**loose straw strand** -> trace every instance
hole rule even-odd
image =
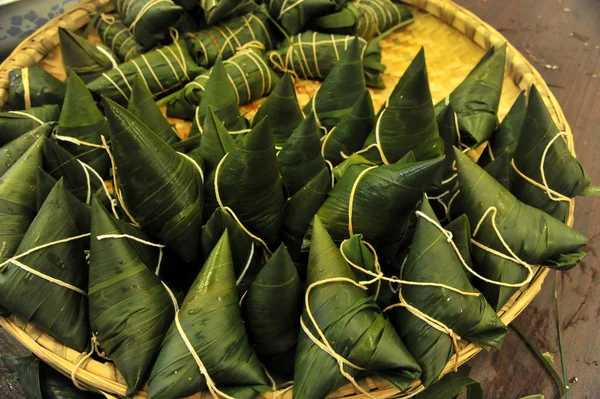
[[[29,71],[29,67],[26,67],[22,69],[22,78],[24,93],[24,101],[25,109],[27,110],[31,108],[31,93],[30,88]]]
[[[352,220],[353,212],[353,206],[355,194],[359,183],[361,180],[368,172],[377,167],[378,166],[371,166],[362,171],[358,176],[353,185],[350,194],[348,208],[348,226],[349,236],[353,236],[354,232]]]

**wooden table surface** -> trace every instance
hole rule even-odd
[[[549,84],[562,107],[574,133],[577,154],[594,183],[600,184],[600,110],[600,0],[455,0],[461,5],[472,11],[497,29],[531,61]],[[558,293],[560,301],[560,321],[566,355],[571,398],[591,399],[600,398],[600,288],[597,283],[600,263],[595,251],[600,243],[600,198],[579,198],[576,205],[575,228],[589,237],[588,256],[580,266],[568,272],[558,275]],[[511,330],[501,351],[480,354],[470,363],[473,368],[471,376],[482,384],[486,399],[511,399],[539,393],[549,399],[558,397],[558,393],[549,375],[515,332]],[[554,273],[550,273],[540,294],[514,323],[530,336],[541,351],[555,354],[555,366],[561,375],[553,300]],[[18,383],[3,379],[7,372],[0,367],[0,398],[24,398]],[[26,351],[4,332],[0,330],[0,354],[25,355]]]

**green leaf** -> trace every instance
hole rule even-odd
[[[205,120],[210,106],[216,115],[224,124],[227,129],[234,130],[240,130],[246,128],[246,123],[245,118],[241,117],[235,88],[232,84],[223,63],[221,57],[218,57],[212,69],[208,80],[199,106],[198,115],[201,124],[205,124]]]
[[[485,166],[484,170],[498,182],[507,189],[510,190],[511,185],[512,169],[511,162],[513,154],[511,153],[503,153],[497,157],[491,162]]]
[[[60,109],[57,105],[44,105],[16,112],[4,112],[0,113],[0,144],[2,146],[24,134],[38,127],[42,124],[48,122],[53,122],[58,120]]]
[[[252,8],[252,1],[228,0],[207,0],[200,3],[204,12],[205,22],[207,26],[211,26],[221,21],[227,20],[229,18],[233,15],[239,15],[242,11],[247,10]]]
[[[225,155],[230,152],[235,145],[234,139],[229,133],[223,123],[209,106],[206,119],[204,120],[202,137],[198,149],[194,150],[203,160],[207,172],[209,173],[215,170],[218,164]]]
[[[158,352],[163,337],[173,319],[174,312],[173,304],[169,295],[159,279],[149,267],[155,267],[146,263],[136,248],[142,245],[126,238],[107,239],[99,240],[98,236],[110,234],[129,234],[135,236],[141,236],[132,227],[111,217],[95,197],[92,203],[92,232],[89,277],[89,308],[92,331],[96,334],[101,348],[115,364],[123,376],[127,384],[127,395],[132,395],[142,387]]]
[[[226,231],[211,253],[189,291],[178,313],[180,324],[195,351],[218,387],[222,384],[229,386],[268,385],[268,381],[248,340],[239,305],[229,239]],[[185,397],[207,388],[206,382],[174,322],[165,337],[157,360],[152,370],[149,382],[148,396],[156,399]]]
[[[15,164],[20,157],[41,137],[48,137],[54,129],[54,123],[46,123],[18,137],[4,145],[0,149],[0,176],[2,176],[11,166]]]
[[[110,57],[114,60],[114,55],[111,50],[103,46],[92,43],[81,37],[75,33],[60,27],[58,29],[63,65],[67,74],[76,73],[87,84],[99,76],[113,68],[113,62]]]
[[[3,262],[13,256],[36,214],[37,208],[37,198],[36,187],[38,170],[42,165],[42,142],[44,138],[40,137],[18,160],[13,166],[0,177],[0,219],[2,223],[0,230],[0,262]]]
[[[463,366],[456,372],[452,372],[447,374],[438,381],[430,386],[422,393],[421,393],[415,397],[419,399],[453,399],[463,392],[467,391],[467,399],[474,399],[478,398],[483,399],[483,393],[480,384],[467,376],[470,370],[467,366]]]
[[[101,138],[103,135],[107,141],[109,137],[109,127],[105,117],[97,107],[94,99],[82,80],[74,73],[70,73],[67,82],[67,90],[59,121],[57,134],[74,138],[78,140],[99,145],[103,143]],[[104,149],[71,143],[66,141],[60,141],[61,145],[68,151],[93,168],[102,176],[106,176],[110,167],[110,158]]]
[[[0,305],[58,339],[62,343],[82,353],[89,346],[90,332],[88,318],[88,302],[85,294],[87,281],[87,265],[83,250],[88,239],[82,239],[49,246],[22,257],[17,260],[32,269],[82,290],[84,294],[37,276],[11,262],[0,275]],[[89,232],[82,230],[75,217],[75,212],[77,199],[69,193],[60,180],[52,190],[25,234],[14,255],[17,256],[42,245]]]
[[[413,152],[417,160],[426,160],[442,155],[443,151],[443,142],[440,137],[430,92],[424,50],[421,49],[397,84],[384,107],[379,113],[376,124],[364,144],[364,149],[375,144],[380,148],[373,148],[364,154],[366,158],[375,162],[389,164],[396,162],[409,152]]]
[[[191,262],[198,258],[199,244],[197,238],[200,234],[203,204],[203,191],[202,178],[197,165],[175,151],[133,115],[117,104],[105,98],[104,105],[106,114],[111,130],[111,146],[116,165],[119,188],[122,192],[127,208],[139,224],[152,236],[160,239],[187,262]]]
[[[469,219],[471,226],[477,226],[484,213],[491,207],[497,208],[496,225],[508,247],[522,260],[531,265],[547,265],[562,255],[572,254],[587,243],[587,238],[576,232],[560,221],[537,209],[522,203],[459,150],[455,149],[461,194],[457,198]],[[477,267],[476,271],[486,278],[507,283],[520,283],[526,279],[527,271],[523,266],[479,248],[473,247],[473,258]],[[477,286],[495,309],[499,310],[517,289],[481,282]],[[492,225],[492,215],[487,215],[474,239],[484,245],[506,255],[507,251],[503,246]]]
[[[156,104],[151,93],[141,77],[137,76],[135,79],[129,103],[127,109],[149,128],[167,144],[173,144],[180,141],[173,127],[169,124]]]
[[[369,371],[382,370],[404,379],[403,389],[419,377],[420,369],[375,301],[363,290],[348,282],[331,282],[316,287],[309,293],[308,304],[317,323],[335,352],[354,364]],[[311,398],[322,398],[349,381],[340,373],[337,362],[334,358],[309,339],[305,332],[301,331],[299,336],[294,378],[294,397],[298,399]],[[317,216],[313,221],[313,238],[310,251],[307,281],[308,285],[331,278],[343,278],[355,281],[355,276],[337,248]],[[314,336],[319,336],[309,318],[305,307],[302,317],[304,323]],[[345,371],[354,376],[358,375],[358,370],[346,366]]]
[[[403,234],[414,209],[442,165],[443,157],[432,160],[420,162],[406,162],[402,159],[394,164],[377,167],[365,172],[369,165],[359,163],[351,165],[329,193],[327,199],[317,214],[335,241],[341,241],[354,233],[362,234],[365,240],[379,248],[397,245]],[[355,184],[352,219],[352,233],[349,232],[349,213],[352,191]],[[363,172],[365,173],[356,185],[357,179]]]
[[[236,285],[241,296],[247,290],[261,268],[261,252],[256,242],[246,233],[229,213],[217,208],[203,228],[200,238],[202,252],[206,261],[209,255],[224,233],[227,229],[231,245],[231,250],[236,279]]]
[[[486,349],[501,347],[507,328],[486,301],[483,295],[475,296],[463,295],[445,288],[426,286],[402,285],[401,294],[406,302],[432,318],[443,323],[461,337]],[[477,293],[467,278],[462,262],[442,231],[425,217],[418,217],[412,243],[406,260],[400,272],[402,280],[444,284],[464,292]],[[392,319],[401,337],[423,370],[421,380],[426,388],[430,386],[438,377],[454,353],[453,342],[449,335],[431,326],[404,308],[397,308],[392,313]],[[420,205],[420,212],[435,222],[440,224],[425,197]]]
[[[461,215],[445,226],[443,227],[452,234],[453,241],[467,265],[473,269],[474,263],[471,255],[472,251],[471,234],[471,228],[468,217],[464,214]],[[476,281],[476,277],[472,273],[465,269],[465,272],[470,282],[473,283]]]
[[[337,125],[331,130],[330,130],[323,143],[323,152],[325,159],[329,160],[333,165],[337,165],[343,161],[344,157],[354,153],[362,148],[364,142],[374,126],[375,122],[374,110],[370,93],[365,90],[352,107],[341,119]]]
[[[268,10],[271,15],[277,16],[277,21],[286,32],[290,35],[295,35],[303,31],[305,26],[316,17],[328,14],[336,11],[337,6],[335,1],[323,0],[313,0],[305,1],[292,8],[293,7],[286,8],[290,4],[285,0],[270,0],[268,3]],[[285,8],[286,12],[282,12]]]
[[[291,196],[297,192],[324,169],[327,169],[326,163],[321,154],[321,134],[318,128],[314,114],[312,112],[292,133],[283,146],[277,157],[277,161],[282,178],[286,186],[288,194]]]
[[[532,86],[522,131],[527,133],[520,136],[513,157],[516,167],[526,176],[542,184],[542,156],[548,147],[543,167],[548,185],[551,189],[569,198],[579,195],[590,183],[589,178],[579,161],[570,153],[566,142],[561,136],[548,148],[549,143],[555,138],[559,131],[542,98],[535,86]],[[555,201],[550,198],[543,189],[539,188],[522,178],[515,170],[511,170],[511,190],[517,198],[525,203],[541,210],[562,221],[566,221],[569,210],[569,203],[564,201]]]
[[[463,144],[475,147],[489,139],[497,128],[498,122],[497,113],[503,84],[506,53],[506,44],[497,49],[492,46],[458,87],[449,95],[449,99],[457,114]],[[442,110],[446,104],[445,100],[436,105],[436,113]]]
[[[366,89],[362,63],[362,56],[360,43],[356,37],[349,44],[347,49],[340,54],[340,57],[326,77],[319,89],[315,93],[311,100],[304,109],[305,115],[312,111],[317,119],[319,126],[324,126],[328,131],[338,124],[344,116],[348,114],[356,101],[362,96]]]
[[[265,241],[267,245],[272,246],[276,244],[279,232],[283,219],[283,209],[285,201],[282,181],[278,170],[273,139],[268,118],[265,118],[254,126],[250,132],[231,150],[220,166],[218,177],[213,172],[213,180],[208,179],[206,186],[207,204],[206,211],[211,212],[215,209],[217,204],[215,188],[217,186],[222,206],[231,208],[243,225],[250,231]]]
[[[66,87],[64,83],[57,79],[44,69],[38,63],[28,67],[18,69],[14,69],[9,72],[8,77],[10,83],[8,100],[7,104],[14,110],[21,110],[26,108],[25,97],[27,92],[30,100],[30,105],[34,107],[50,104],[62,104],[64,98]],[[23,76],[25,70],[27,70],[26,74],[27,78],[25,83]]]
[[[298,126],[303,121],[304,117],[303,113],[298,104],[293,82],[290,74],[284,74],[280,81],[258,110],[252,120],[252,126],[258,124],[265,116],[269,116],[272,128],[272,132],[276,146],[282,146]]]
[[[143,53],[143,49],[133,36],[131,32],[124,23],[118,16],[113,14],[109,16],[112,20],[101,15],[95,20],[93,24],[97,31],[98,35],[106,46],[114,50],[116,55],[122,63],[123,62],[138,57]]]
[[[253,282],[243,302],[249,332],[259,359],[271,370],[280,375],[293,376],[293,367],[299,330],[299,321],[303,291],[303,286],[291,257],[283,244],[281,244],[264,266]]]

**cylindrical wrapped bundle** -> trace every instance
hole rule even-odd
[[[267,0],[268,9],[273,18],[277,19],[278,23],[288,34],[293,35],[297,34],[303,31],[306,25],[316,18],[331,13],[338,11],[339,4],[343,4],[346,0],[311,0],[307,1],[303,0]]]
[[[143,54],[143,48],[137,43],[132,33],[123,22],[122,20],[113,15],[108,15],[103,13],[98,16],[95,22],[95,27],[104,44],[112,50],[122,63]]]
[[[390,0],[356,0],[347,4],[342,10],[336,13],[323,16],[312,21],[312,26],[318,31],[331,33],[356,35],[369,40],[401,24],[412,22],[413,16],[407,6],[402,4],[396,4]]]
[[[173,91],[179,88],[206,70],[197,66],[192,60],[184,42],[175,40],[173,44],[152,51],[119,65],[88,84],[88,89],[97,95],[102,95],[121,104],[126,104],[129,99],[136,76],[141,76],[155,98]]]
[[[151,49],[168,36],[169,31],[169,27],[175,26],[184,14],[184,9],[175,4],[170,0],[112,0],[115,7],[124,22],[130,29],[138,43],[146,50]]]
[[[199,2],[203,10],[205,22],[207,26],[211,26],[222,21],[224,21],[233,16],[243,14],[256,4],[251,0],[200,0]]]
[[[275,69],[284,72],[288,72],[302,79],[312,79],[323,80],[340,58],[340,54],[347,50],[354,37],[341,35],[320,33],[311,31],[306,31],[284,41],[278,49],[269,54],[269,59]],[[368,43],[365,39],[358,37],[361,52],[366,82],[368,86],[376,88],[386,87],[380,75],[385,69],[385,65],[381,64],[381,48],[376,41]]]
[[[215,62],[219,55],[225,60],[231,57],[242,47],[250,47],[255,46],[266,51],[272,49],[275,43],[270,27],[269,17],[263,12],[259,10],[258,12],[246,14],[228,21],[219,25],[194,33],[188,33],[186,39],[190,52],[198,65],[209,69]]]
[[[225,69],[234,88],[238,101],[238,105],[248,104],[265,95],[269,94],[280,78],[268,65],[264,52],[251,49],[246,49],[237,53],[232,57],[224,62]],[[168,102],[167,112],[168,116],[186,119],[193,119],[195,108],[200,104],[211,70],[198,76],[175,95],[173,99]]]

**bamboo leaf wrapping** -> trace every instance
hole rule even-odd
[[[544,171],[547,183],[549,188],[569,198],[579,195],[590,183],[589,178],[579,161],[570,153],[566,141],[560,136],[549,145],[559,132],[543,100],[535,86],[532,86],[522,131],[513,156],[515,166],[526,176],[542,184],[542,157],[548,147],[544,163]],[[569,203],[564,201],[553,201],[544,190],[528,182],[511,167],[510,172],[511,190],[517,198],[527,204],[542,210],[562,221],[566,220],[569,212]]]
[[[361,59],[360,46],[358,38],[354,38],[349,45],[347,50],[340,54],[340,58],[326,77],[318,91],[314,95],[309,103],[305,107],[304,111],[307,115],[311,110],[315,115],[320,126],[324,126],[328,131],[338,124],[343,117],[350,112],[350,110],[354,104],[363,94],[366,89]]]
[[[217,186],[222,207],[228,207],[233,210],[243,225],[250,231],[265,241],[268,246],[276,244],[283,218],[283,209],[285,201],[282,182],[278,169],[274,146],[268,118],[267,117],[253,127],[251,131],[232,149],[220,165],[218,175],[214,173],[214,181],[206,183],[207,211],[212,212],[210,205],[217,205],[215,188]]]
[[[443,156],[432,160],[417,162],[408,162],[401,160],[394,164],[371,168],[367,162],[358,163],[351,165],[329,193],[326,201],[318,211],[317,215],[335,240],[340,241],[356,233],[364,234],[365,240],[379,248],[399,243],[414,209],[442,165]],[[349,228],[349,213],[351,199],[352,203],[352,229]],[[361,179],[356,183],[361,174]]]
[[[144,50],[149,50],[168,37],[168,28],[176,25],[182,17],[184,13],[183,9],[169,0],[111,0],[124,23],[127,25],[137,41]]]
[[[196,123],[203,124],[208,113],[209,106],[214,111],[217,117],[224,123],[225,127],[231,130],[241,130],[247,127],[246,121],[241,116],[235,87],[226,71],[220,56],[211,70],[210,76],[206,84],[206,90],[204,91],[202,100],[196,112]]]
[[[315,18],[324,15],[334,12],[338,7],[335,0],[306,0],[300,1],[278,0],[268,0],[268,8],[269,12],[279,23],[286,32],[291,35],[297,34],[303,31],[305,26]]]
[[[36,209],[38,213],[42,206],[44,202],[58,181],[54,177],[47,173],[43,169],[39,169],[38,172],[37,179],[36,194],[37,198]],[[63,178],[62,184],[64,188],[70,189],[67,182],[66,184]]]
[[[443,227],[452,234],[454,243],[468,266],[472,268],[474,267],[474,263],[472,257],[471,228],[468,217],[464,214],[461,215],[445,226]],[[471,273],[465,269],[467,277],[471,283],[475,283],[477,278]]]
[[[88,85],[88,89],[95,94],[104,96],[123,105],[129,101],[136,76],[140,76],[155,98],[179,89],[188,82],[206,70],[195,64],[183,40],[176,40],[173,44],[148,52],[121,64],[92,81]]]
[[[465,144],[473,147],[477,146],[490,138],[498,125],[497,113],[503,84],[506,53],[506,44],[496,50],[492,46],[460,85],[449,95],[449,101],[453,106],[458,116],[461,137],[461,141]],[[436,105],[436,113],[444,109],[447,99]]]
[[[308,298],[308,303],[317,323],[335,352],[354,364],[371,372],[378,370],[384,370],[403,380],[404,389],[421,374],[419,367],[375,301],[363,290],[348,282],[332,282],[315,287]],[[337,362],[330,354],[319,347],[304,332],[300,331],[296,356],[294,380],[294,397],[299,399],[323,397],[349,381],[340,373]],[[307,284],[333,278],[343,278],[356,281],[354,274],[329,236],[319,218],[313,219],[313,240],[310,249]],[[319,337],[304,308],[302,320],[312,334]],[[354,377],[358,374],[358,370],[346,366],[345,370]]]
[[[94,192],[100,188],[101,182],[93,176],[90,176],[89,180],[82,164],[73,155],[56,143],[56,141],[49,139],[42,140],[43,160],[43,166],[45,171],[57,180],[63,178],[68,188],[80,201],[87,202],[90,193]]]
[[[37,202],[36,187],[38,170],[42,165],[42,142],[43,138],[39,138],[18,160],[13,166],[0,177],[0,218],[3,222],[0,228],[0,262],[4,262],[15,254],[19,245],[36,214],[37,208]]]
[[[489,207],[497,208],[496,225],[507,245],[520,259],[531,265],[538,264],[565,269],[575,266],[586,254],[577,250],[587,243],[587,238],[571,229],[560,221],[537,209],[522,203],[465,155],[455,149],[461,191],[457,199],[461,203],[472,227],[476,226]],[[526,279],[527,271],[523,266],[473,246],[473,256],[477,272],[487,278],[508,283],[520,283]],[[494,309],[499,310],[517,289],[495,285],[479,281],[477,287],[485,296]],[[483,245],[503,253],[508,252],[501,243],[493,228],[490,215],[481,224],[480,230],[474,238]]]
[[[272,92],[258,110],[252,120],[252,127],[261,121],[264,117],[268,115],[270,120],[273,138],[276,146],[282,146],[304,119],[304,115],[298,104],[293,82],[290,74],[284,74],[283,76]]]
[[[181,327],[201,361],[219,389],[223,386],[231,387],[268,385],[267,379],[249,342],[239,306],[229,238],[226,230],[212,251],[186,297],[178,314]],[[206,380],[189,350],[174,322],[163,340],[159,355],[150,375],[148,396],[155,399],[185,397],[202,390],[206,389]]]
[[[320,33],[311,31],[306,31],[288,39],[284,40],[277,50],[268,55],[274,69],[283,72],[289,72],[302,79],[314,79],[323,80],[333,68],[343,52],[347,50],[353,38],[352,36]],[[377,41],[367,42],[364,38],[359,38],[366,85],[375,88],[386,88],[380,75],[385,69],[385,65],[381,64],[381,49]]]
[[[332,179],[331,172],[326,168],[323,169],[295,194],[289,198],[285,205],[284,214],[284,219],[281,232],[283,240],[298,269],[299,273],[303,280],[306,278],[306,268],[308,251],[302,252],[303,239],[308,229],[312,219],[326,199],[328,193],[332,186]]]
[[[99,76],[113,68],[116,64],[115,58],[111,51],[104,46],[92,43],[80,36],[63,28],[58,28],[63,64],[67,75],[71,72],[75,73],[79,76],[87,83],[92,81]]]
[[[24,134],[40,126],[47,122],[52,122],[57,121],[60,113],[60,108],[56,105],[42,105],[42,106],[30,108],[29,110],[4,112],[0,113],[0,145],[2,146]]]
[[[120,238],[99,240],[98,236],[109,234],[137,234],[130,226],[124,231],[124,224],[110,216],[95,197],[92,203],[92,230],[88,296],[91,328],[96,335],[102,349],[115,364],[125,379],[127,386],[127,395],[131,396],[142,387],[158,353],[162,339],[174,317],[173,304],[169,295],[159,279],[144,261],[128,238]]]
[[[312,112],[294,131],[283,146],[277,157],[278,166],[284,183],[290,196],[296,193],[321,171],[327,168],[325,161],[321,154],[321,135],[314,115]]]
[[[266,51],[275,47],[275,40],[271,31],[270,21],[264,10],[258,9],[256,13],[249,13],[232,19],[215,26],[196,32],[186,34],[186,41],[190,51],[196,63],[205,68],[209,68],[213,66],[219,55],[224,60],[228,59],[236,53],[241,47],[255,47]]]
[[[209,173],[213,172],[222,158],[234,148],[235,144],[234,138],[230,135],[228,131],[209,106],[208,114],[204,122],[203,131],[198,149],[194,150],[203,160],[206,172]]]
[[[11,262],[0,275],[0,305],[53,336],[66,345],[80,352],[84,351],[89,345],[90,333],[88,317],[88,302],[85,294],[87,286],[87,265],[83,250],[85,240],[77,240],[55,245],[42,249],[18,259],[19,262],[39,272],[81,289],[83,293],[58,285],[21,268]],[[18,255],[38,246],[89,232],[81,230],[74,217],[72,201],[77,201],[59,181],[51,192],[25,234],[14,255]]]
[[[511,162],[513,154],[511,153],[503,153],[497,157],[491,162],[485,166],[484,170],[507,189],[510,190],[511,186]]]
[[[0,359],[5,366],[11,372],[16,373],[27,399],[95,399],[104,397],[88,391],[83,391],[76,388],[70,380],[51,367],[42,362],[37,358],[33,356],[28,356],[19,358],[11,356],[3,356]]]
[[[95,21],[94,25],[102,41],[107,47],[111,49],[121,62],[124,62],[137,57],[143,53],[143,48],[137,42],[134,36],[129,29],[117,15],[109,15],[101,13]]]
[[[469,340],[486,349],[499,348],[502,344],[507,329],[483,296],[467,296],[439,287],[403,285],[401,289],[402,296],[406,302],[432,318],[443,323],[462,338]],[[401,278],[408,281],[441,283],[466,292],[477,292],[471,285],[460,260],[445,235],[434,225],[423,217],[418,217],[414,236],[406,262],[402,269]],[[449,335],[434,328],[404,308],[397,308],[392,313],[392,319],[401,337],[423,370],[421,380],[426,387],[435,381],[454,352],[452,340]],[[428,201],[424,199],[419,210],[438,224],[439,223]]]
[[[230,58],[224,61],[225,69],[234,86],[238,105],[245,105],[269,94],[279,81],[278,77],[268,64],[264,53],[251,48],[239,51]],[[177,95],[167,103],[167,114],[172,117],[187,119],[193,119],[195,109],[201,102],[210,74],[210,70],[198,76],[179,91]]]
[[[7,105],[16,110],[20,110],[50,104],[61,104],[64,98],[66,87],[64,83],[57,79],[45,70],[39,64],[35,64],[29,67],[11,70],[8,75],[10,85]]]
[[[527,107],[527,100],[525,91],[522,91],[517,98],[509,111],[490,139],[487,150],[483,152],[478,161],[479,165],[486,166],[500,156],[505,153],[513,154],[516,147],[524,120]]]
[[[173,127],[169,124],[156,104],[151,93],[140,77],[136,77],[134,83],[133,89],[127,109],[166,143],[171,145],[179,141],[177,134]]]
[[[46,123],[38,127],[9,142],[0,148],[0,176],[1,176],[12,167],[25,152],[41,137],[48,137],[54,128],[54,123]]]
[[[238,15],[245,10],[252,8],[256,5],[253,1],[245,0],[200,0],[199,2],[204,13],[205,22],[207,26],[211,26],[222,21],[224,21],[233,16]]]
[[[405,23],[412,20],[414,17],[406,5],[393,3],[391,0],[356,0],[348,3],[338,12],[320,17],[315,19],[311,24],[317,31],[340,34],[348,34],[362,37],[367,40],[372,39],[404,22]]]
[[[260,253],[257,244],[253,240],[240,226],[230,214],[220,209],[216,209],[201,231],[200,242],[205,262],[209,255],[220,239],[225,231],[227,231],[231,245],[231,252],[238,290],[241,296],[247,290],[261,268]]]
[[[104,106],[111,130],[111,148],[115,159],[117,178],[127,207],[138,223],[152,236],[159,239],[172,249],[187,262],[193,262],[199,255],[199,244],[197,238],[200,234],[203,205],[203,179],[197,165],[187,158],[176,152],[129,112],[117,104],[105,99]]]
[[[70,73],[67,82],[67,91],[58,122],[57,135],[65,136],[96,145],[102,145],[102,136],[109,140],[109,127],[105,117],[97,107],[94,99],[82,80],[74,73]],[[65,149],[93,168],[102,176],[106,176],[110,165],[110,160],[104,148],[92,148],[86,145],[81,145],[62,140],[61,144]]]
[[[375,122],[374,110],[370,93],[365,90],[352,107],[349,112],[342,116],[338,124],[331,130],[330,130],[323,143],[323,154],[325,158],[330,161],[333,165],[337,165],[344,160],[343,154],[347,156],[360,150],[363,146],[363,144],[374,126]]]
[[[443,151],[443,142],[439,135],[433,104],[430,93],[424,49],[421,49],[397,84],[384,107],[378,114],[376,125],[364,143],[364,147],[374,146],[363,156],[375,162],[393,163],[405,156],[409,152],[413,152],[417,160],[426,160],[442,155]]]
[[[257,355],[266,366],[278,374],[286,376],[292,376],[294,359],[299,330],[299,321],[303,290],[303,286],[295,266],[283,243],[274,253],[261,270],[252,284],[243,302],[248,327]]]

